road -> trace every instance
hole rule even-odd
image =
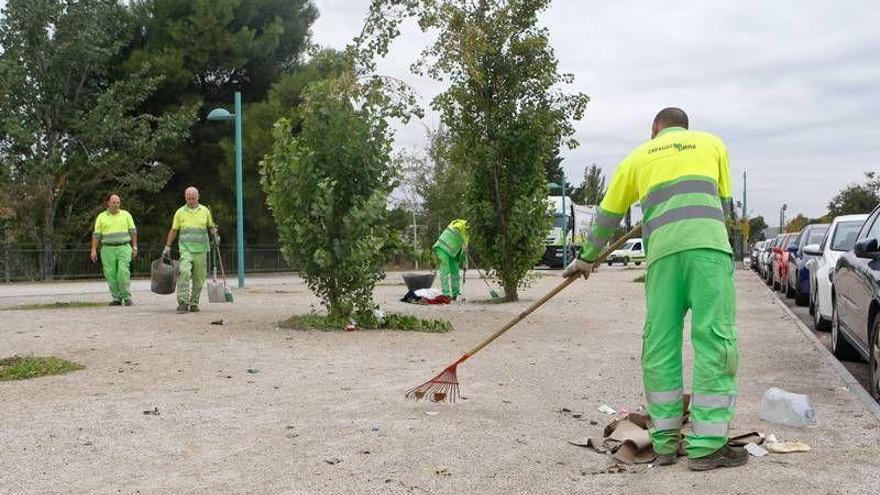
[[[828,350],[831,351],[831,332],[818,331],[814,328],[813,319],[809,312],[809,308],[805,306],[796,306],[794,299],[786,298],[781,292],[775,292],[776,296],[788,306],[791,310],[813,333]],[[858,381],[864,387],[868,390],[869,384],[869,370],[867,362],[863,361],[840,361]]]

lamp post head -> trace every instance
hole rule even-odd
[[[235,115],[223,108],[215,108],[207,115],[207,120],[212,121],[230,121],[235,119]]]

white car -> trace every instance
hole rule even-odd
[[[815,256],[807,262],[810,281],[810,292],[809,303],[810,311],[813,315],[814,325],[817,330],[829,330],[832,316],[832,277],[837,261],[841,254],[852,249],[860,229],[867,218],[867,214],[841,216],[834,218],[823,239],[821,244],[812,244],[804,247],[804,253]]]
[[[614,262],[619,262],[626,266],[629,262],[633,262],[637,265],[640,265],[645,259],[644,244],[641,238],[633,238],[625,243],[621,248],[612,252],[607,259],[607,263],[610,267]]]

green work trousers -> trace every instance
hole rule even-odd
[[[738,362],[734,276],[734,262],[730,254],[710,249],[695,249],[672,254],[653,261],[647,270],[646,283],[647,317],[644,328],[642,356],[643,376],[648,406],[653,425],[650,434],[655,451],[659,454],[673,453],[678,449],[684,411],[683,397],[682,352],[684,317],[691,310],[691,339],[694,351],[692,395],[690,405],[690,420],[693,430],[686,437],[686,452],[689,458],[704,457],[723,447],[728,441],[728,427],[733,417],[737,389],[735,379]]]
[[[179,275],[177,289],[177,297],[179,305],[184,305],[188,307],[198,306],[201,292],[206,279],[207,271],[207,252],[192,252],[181,248],[179,262]]]
[[[127,244],[121,245],[106,245],[102,244],[100,252],[103,273],[108,283],[110,292],[113,300],[119,302],[131,299],[130,284],[130,272],[132,256],[132,250],[131,246]]]
[[[451,255],[438,246],[435,251],[440,263],[439,269],[441,278],[441,288],[443,295],[452,298],[458,297],[460,293],[459,263],[458,258]]]

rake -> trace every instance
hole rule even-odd
[[[540,307],[579,278],[580,273],[567,278],[529,307],[447,367],[440,373],[430,380],[406,392],[405,397],[416,401],[426,399],[435,402],[442,402],[447,401],[453,403],[460,397],[459,384],[457,377],[457,366],[474,355]],[[627,241],[639,235],[641,231],[641,226],[636,226],[602,252],[594,262],[593,267],[600,265],[612,252],[620,247]]]

